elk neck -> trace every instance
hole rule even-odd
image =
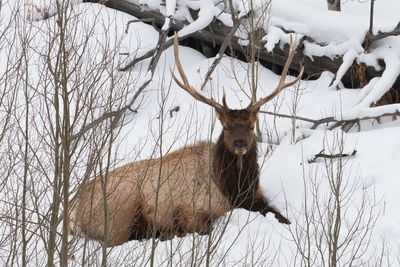
[[[230,203],[235,207],[250,209],[254,200],[255,192],[259,181],[259,168],[257,160],[257,147],[255,141],[244,156],[239,156],[231,152],[226,146],[224,140],[224,132],[222,132],[215,147],[213,162],[214,179],[222,193],[228,198]]]

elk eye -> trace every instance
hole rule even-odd
[[[223,125],[223,130],[226,131],[228,130],[228,128],[224,126]]]
[[[251,125],[250,130],[254,130],[254,126],[252,126]]]

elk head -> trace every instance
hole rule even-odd
[[[206,104],[211,106],[215,109],[217,116],[223,127],[223,131],[224,143],[231,153],[241,156],[245,155],[254,144],[255,142],[255,138],[254,127],[258,117],[260,107],[271,100],[284,89],[298,82],[302,76],[303,72],[303,67],[298,76],[292,81],[285,83],[286,76],[294,55],[296,47],[296,42],[291,39],[288,57],[281,75],[280,80],[278,85],[270,95],[262,98],[254,103],[251,101],[247,108],[243,109],[230,109],[226,102],[225,91],[222,100],[222,105],[211,98],[206,98],[190,85],[182,67],[179,56],[178,43],[178,38],[177,33],[175,33],[174,40],[174,53],[176,65],[182,81],[177,78],[171,69],[172,77],[179,86],[190,94],[196,99]]]

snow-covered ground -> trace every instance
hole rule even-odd
[[[266,218],[258,214],[238,209],[222,218],[215,226],[215,238],[224,232],[211,257],[211,266],[275,266],[328,265],[329,243],[330,234],[334,232],[336,217],[340,223],[339,266],[378,266],[382,258],[382,266],[400,266],[400,199],[396,193],[400,184],[397,171],[400,158],[400,120],[363,121],[359,130],[356,126],[347,133],[338,129],[328,130],[322,125],[315,130],[310,130],[310,123],[260,114],[263,142],[258,144],[261,169],[261,186],[272,203],[286,213],[292,222],[290,226],[279,224],[269,213]],[[306,51],[309,56],[343,56],[351,63],[354,59],[376,65],[377,59],[384,59],[387,70],[381,78],[376,78],[364,89],[335,89],[339,81],[330,86],[334,74],[325,71],[316,81],[300,81],[298,88],[289,88],[261,109],[315,119],[333,116],[339,119],[369,116],[392,111],[400,107],[393,105],[383,110],[373,110],[369,106],[388,90],[400,72],[400,37],[390,37],[380,41],[373,47],[370,54],[365,54],[360,44],[368,28],[369,14],[369,1],[344,1],[342,13],[328,12],[324,0],[274,0],[272,4],[266,46],[287,41],[288,37],[279,27],[310,36],[321,45],[307,44]],[[174,68],[173,50],[168,48],[161,57],[152,81],[127,117],[117,139],[116,157],[120,164],[139,158],[147,158],[159,152],[159,136],[161,131],[163,152],[206,139],[215,140],[222,129],[211,108],[195,100],[171,81],[170,68]],[[85,3],[73,5],[71,28],[79,32],[70,44],[90,55],[81,59],[84,73],[89,73],[104,56],[115,57],[109,64],[119,64],[154,47],[159,35],[151,26],[139,22],[131,24],[126,34],[126,23],[134,17],[98,5]],[[28,32],[30,43],[27,64],[28,81],[41,92],[44,57],[48,48],[50,32],[57,32],[58,23],[54,17],[43,21],[27,21],[22,11],[14,19],[13,0],[2,3],[0,26],[0,90],[18,90],[3,81],[18,82],[3,75],[11,64],[17,62],[20,51]],[[222,60],[202,93],[220,100],[225,87],[230,108],[243,108],[249,104],[249,64],[227,56]],[[206,265],[204,254],[210,241],[208,236],[193,235],[158,243],[155,253],[156,265],[175,266]],[[112,266],[142,266],[146,264],[151,252],[151,241],[132,241],[109,250],[109,261]],[[192,86],[199,87],[213,59],[208,59],[193,49],[180,46],[180,58]],[[393,29],[400,20],[398,0],[377,0],[376,4],[375,31]],[[148,77],[145,72],[149,61],[145,61],[128,72],[117,72],[115,68],[109,69],[122,80],[114,86],[129,98]],[[182,6],[200,9],[199,21],[186,31],[194,30],[208,24],[218,13],[213,0],[178,1],[179,18],[189,18]],[[260,65],[258,69],[258,98],[272,92],[279,80],[279,76]],[[32,267],[47,261],[43,242],[37,237],[38,245],[29,246]],[[356,150],[355,156],[342,159],[308,161],[324,149],[325,154],[350,153]],[[161,1],[140,1],[153,9],[159,8],[168,15],[173,13],[177,1],[168,1],[166,6],[160,6]],[[85,243],[81,238],[70,260],[70,265],[80,265],[84,252],[79,245]],[[6,264],[10,245],[1,243],[1,261]],[[106,95],[110,87],[104,71],[104,83],[96,83]],[[91,241],[88,248],[101,258],[98,242]],[[339,219],[336,212],[336,199],[340,199],[341,212]],[[22,106],[24,102],[22,91],[17,93]],[[80,90],[89,85],[84,82],[75,88]],[[39,152],[46,144],[34,144]],[[108,99],[97,98],[101,107]],[[87,47],[81,41],[90,35]],[[220,20],[229,25],[229,19],[225,16]],[[40,107],[40,95],[34,94]],[[92,255],[94,266],[100,263]],[[99,108],[94,114],[101,114],[103,109]],[[169,113],[178,105],[179,111]],[[105,52],[108,46],[114,53]],[[11,17],[10,28],[6,28]],[[340,187],[340,195],[335,194]]]

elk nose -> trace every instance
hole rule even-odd
[[[240,149],[245,147],[247,146],[247,142],[245,140],[241,139],[238,139],[234,141],[234,145],[235,147]]]

